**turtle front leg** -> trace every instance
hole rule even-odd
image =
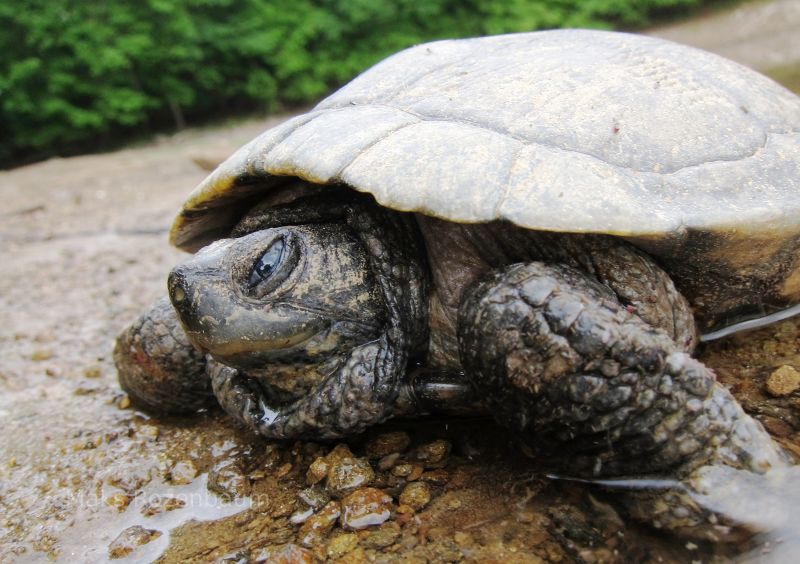
[[[693,472],[703,465],[722,464],[759,473],[786,463],[781,452],[759,423],[748,416],[725,388],[717,383],[711,370],[693,358],[662,329],[654,327],[619,302],[612,290],[572,267],[534,263],[513,265],[490,276],[471,289],[460,309],[458,325],[461,360],[472,382],[500,422],[517,432],[525,446],[546,469],[570,476],[592,479],[647,474],[689,480]],[[659,516],[661,526],[675,528],[702,517],[695,508],[683,506],[673,515]],[[627,505],[635,512],[643,497],[633,495]]]
[[[159,413],[188,413],[215,404],[210,381],[206,373],[206,361],[204,355],[190,343],[170,301],[165,297],[156,301],[153,306],[118,336],[113,354],[121,387],[126,391],[135,404]]]

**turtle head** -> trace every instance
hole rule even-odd
[[[423,251],[413,217],[379,207],[370,197],[330,188],[326,192],[301,196],[281,205],[267,199],[252,207],[226,237],[199,250],[192,258],[174,268],[167,281],[171,301],[191,342],[217,361],[241,372],[246,379],[261,388],[267,401],[284,403],[322,394],[336,373],[363,368],[365,347],[383,351],[375,356],[374,379],[362,377],[360,385],[391,402],[409,355],[427,344],[426,274]]]
[[[258,433],[270,437],[333,437],[355,432],[392,414],[410,355],[422,350],[427,342],[427,277],[423,250],[413,216],[383,209],[370,197],[330,187],[323,194],[315,193],[279,203],[269,198],[250,208],[226,238],[210,244],[170,273],[168,285],[171,301],[191,342],[214,359],[206,365],[215,396],[223,408]]]
[[[219,240],[197,252],[194,256],[171,271],[168,281],[169,295],[189,338],[196,346],[224,364],[244,370],[315,365],[350,351],[353,347],[376,338],[385,323],[385,307],[363,244],[343,221],[260,229],[242,236]]]

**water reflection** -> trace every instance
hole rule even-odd
[[[800,522],[797,518],[797,512],[800,507],[800,466],[777,467],[764,474],[757,474],[724,466],[710,466],[698,470],[693,496],[697,503],[720,515],[757,533],[754,539],[755,548],[736,559],[742,562],[793,562],[800,554]]]
[[[693,529],[684,528],[672,532],[679,535],[716,541],[719,552],[728,552],[725,543],[747,541],[741,553],[733,559],[737,562],[759,562],[782,563],[796,561],[800,554],[800,520],[796,517],[800,505],[800,466],[786,466],[774,468],[763,475],[723,465],[711,465],[697,469],[686,482],[668,478],[652,478],[577,479],[554,475],[547,476],[553,479],[586,483],[622,494],[629,511],[639,513],[638,518],[652,517],[658,503],[667,502],[674,506],[669,508],[672,514],[705,515],[705,523],[696,524]],[[639,506],[646,506],[648,512],[645,516]]]

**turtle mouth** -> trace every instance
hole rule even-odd
[[[326,321],[321,329],[313,329],[284,336],[262,340],[244,339],[232,339],[216,343],[205,349],[211,356],[224,363],[235,368],[251,370],[272,367],[278,369],[289,367],[310,367],[324,362],[373,338],[379,328],[357,321],[339,320],[334,322]]]
[[[236,338],[223,341],[217,341],[210,347],[203,349],[213,356],[233,366],[240,364],[234,361],[238,358],[249,358],[255,355],[274,360],[284,357],[300,357],[305,349],[320,333],[319,331],[309,331],[295,334],[261,340]]]

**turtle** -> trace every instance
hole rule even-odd
[[[307,112],[266,131],[226,160],[190,194],[171,227],[171,243],[195,254],[169,272],[168,294],[120,335],[114,352],[121,385],[137,403],[157,411],[193,411],[214,402],[263,438],[324,440],[356,434],[391,417],[444,413],[487,413],[512,432],[528,455],[546,468],[589,480],[639,475],[686,477],[716,463],[757,473],[788,465],[787,457],[706,366],[691,356],[702,335],[721,335],[754,318],[760,323],[796,313],[800,295],[800,99],[770,79],[714,54],[651,37],[607,31],[555,30],[425,43],[402,51],[376,64]],[[669,518],[685,525],[685,509]]]

